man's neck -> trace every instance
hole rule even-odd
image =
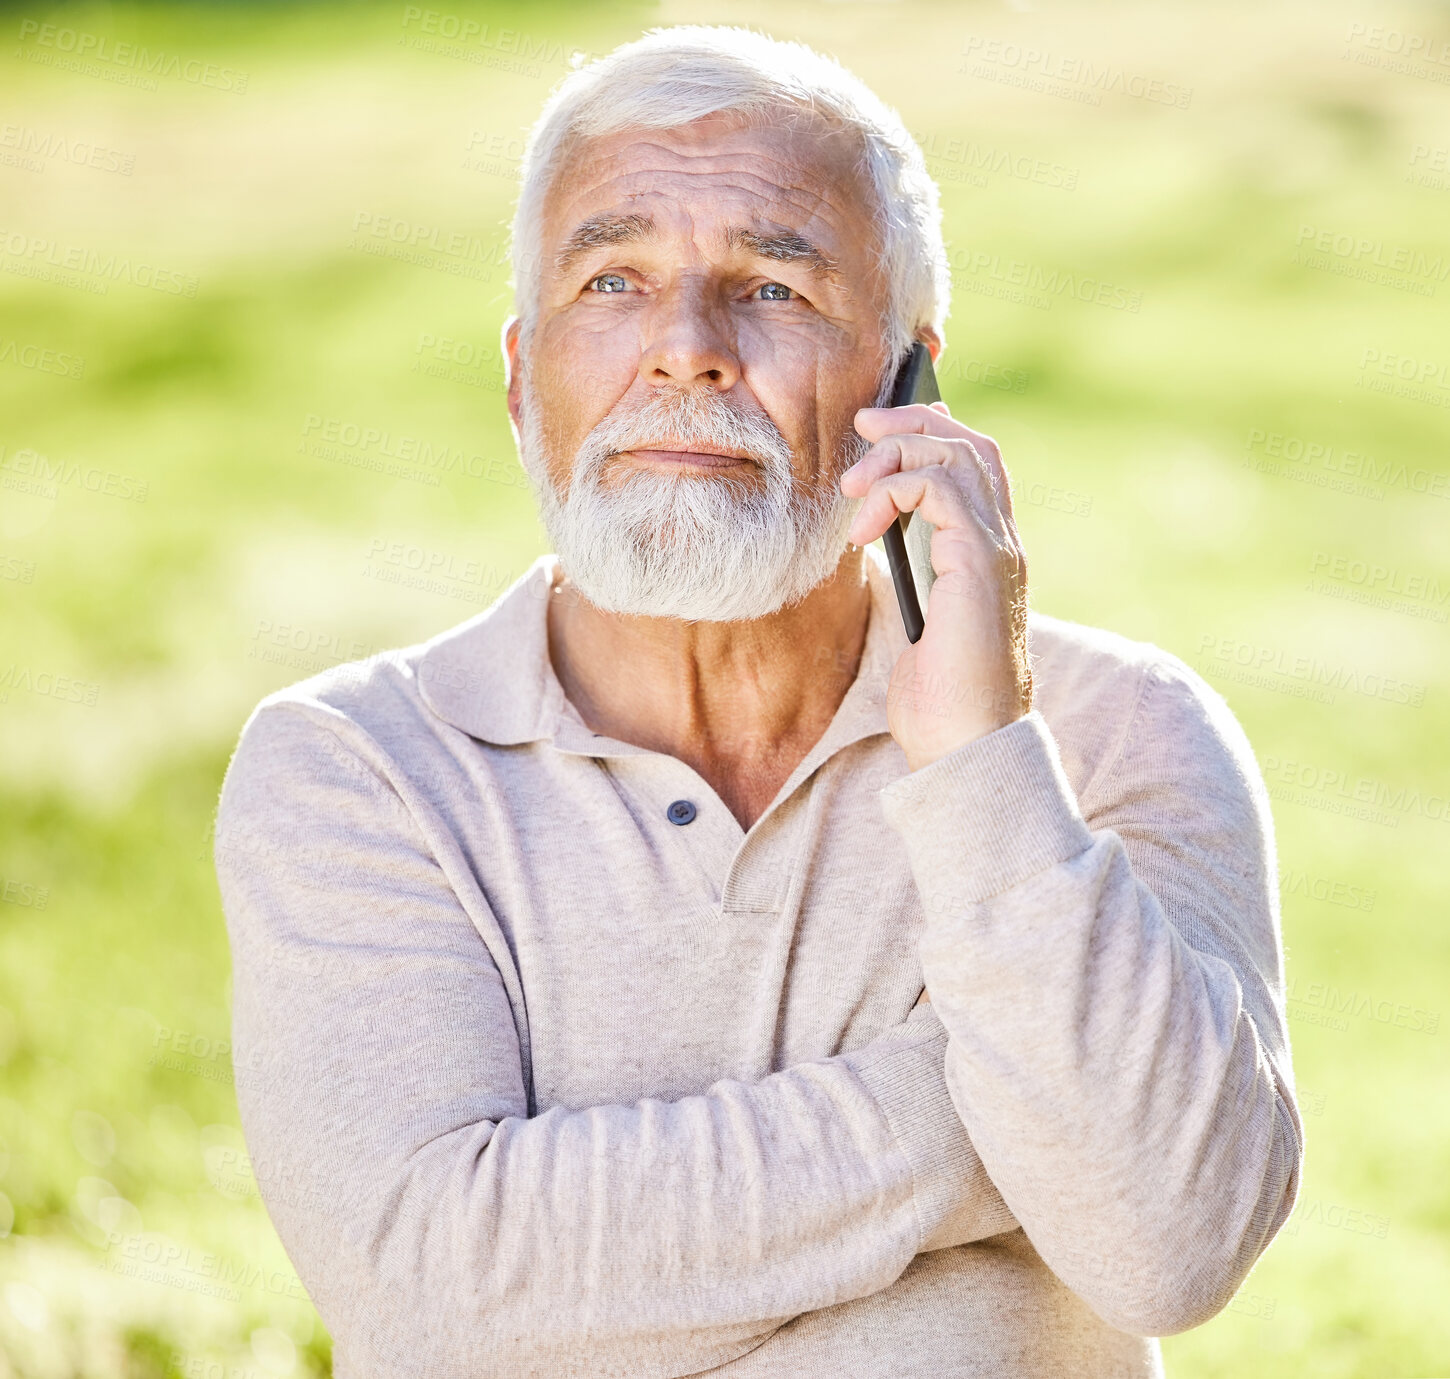
[[[825,732],[854,678],[864,647],[871,598],[861,549],[847,551],[835,574],[798,604],[757,620],[723,623],[689,623],[676,619],[607,614],[588,602],[564,576],[556,584],[548,612],[549,655],[566,696],[592,731],[679,758],[707,781],[746,830],[764,813],[789,775]]]

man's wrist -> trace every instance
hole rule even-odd
[[[1026,717],[1028,710],[1023,709],[1012,716],[998,716],[968,727],[950,742],[928,746],[902,745],[909,770],[914,773],[969,745]]]
[[[881,790],[884,817],[904,842],[910,864],[929,914],[995,895],[1035,873],[1075,855],[1092,845],[1093,837],[1082,816],[1044,719],[1035,711],[940,757]]]
[[[913,773],[1027,716],[1033,708],[1033,684],[1024,663],[998,667],[996,672],[967,677],[929,672],[894,677],[888,692],[888,721]]]

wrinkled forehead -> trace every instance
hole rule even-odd
[[[542,205],[542,269],[549,274],[560,247],[588,223],[631,215],[650,220],[656,233],[667,234],[673,228],[700,234],[756,224],[795,231],[830,246],[825,252],[833,259],[872,259],[880,250],[875,218],[875,200],[859,132],[832,125],[806,109],[783,107],[752,119],[733,112],[712,115],[672,129],[634,127],[599,136],[577,137],[565,148]]]

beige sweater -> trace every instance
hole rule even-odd
[[[1303,1149],[1288,1052],[1270,808],[1248,741],[1222,699],[1181,662],[1149,645],[1034,614],[1029,625],[1039,699],[1035,713],[911,774],[885,725],[885,683],[905,639],[885,568],[872,561],[873,605],[860,675],[822,656],[820,671],[852,682],[828,730],[747,833],[701,778],[677,759],[591,733],[565,698],[548,660],[544,613],[554,560],[545,556],[490,610],[424,644],[330,670],[266,698],[247,722],[221,794],[215,853],[234,961],[234,1044],[240,1109],[259,1187],[283,1242],[333,1336],[339,1379],[732,1375],[836,1379],[1159,1374],[1158,1336],[1199,1324],[1224,1307],[1293,1206]]]

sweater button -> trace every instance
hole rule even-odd
[[[668,807],[667,818],[673,824],[682,826],[690,823],[696,818],[697,812],[696,806],[690,801],[682,799],[674,802]]]

